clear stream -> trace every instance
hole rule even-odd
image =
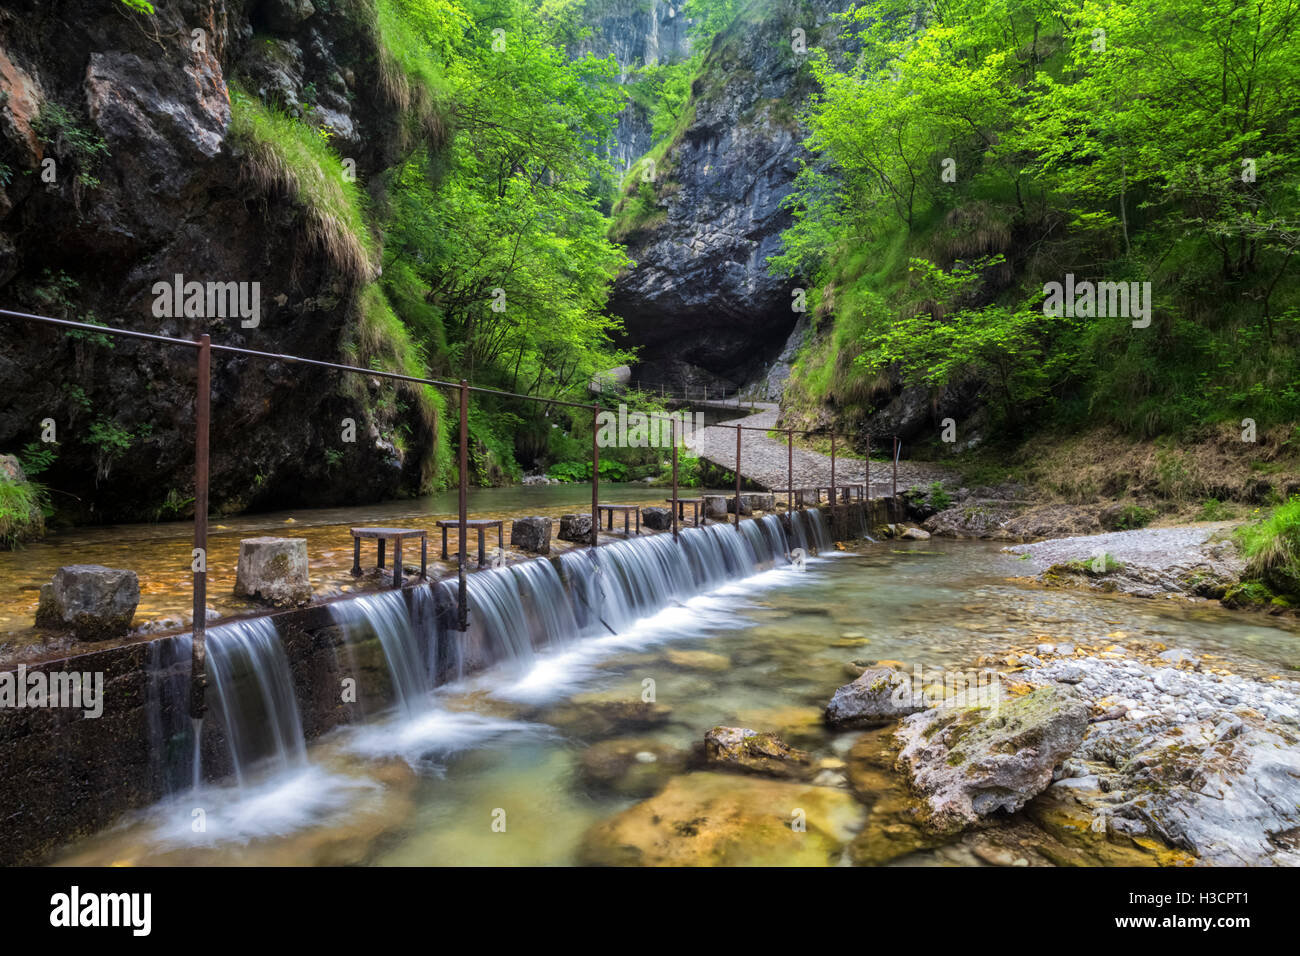
[[[836,687],[854,677],[851,661],[898,660],[939,672],[1036,641],[1100,644],[1140,637],[1225,658],[1235,670],[1263,675],[1300,668],[1300,643],[1291,624],[1181,601],[1149,601],[1041,588],[1013,580],[1025,565],[993,544],[954,541],[851,543],[848,550],[826,549],[799,569],[786,562],[774,518],[740,534],[725,525],[684,534],[681,550],[665,535],[610,546],[599,576],[578,551],[562,559],[585,596],[570,606],[549,561],[475,576],[471,605],[477,637],[497,643],[500,663],[481,675],[432,691],[417,649],[429,626],[411,620],[388,595],[338,604],[335,617],[350,632],[374,628],[401,694],[397,706],[303,746],[291,685],[277,671],[275,634],[260,621],[211,630],[215,676],[240,663],[257,671],[256,689],[237,701],[221,699],[208,720],[225,720],[239,750],[240,774],[225,784],[182,787],[165,801],[63,851],[56,862],[82,864],[456,864],[559,865],[581,862],[584,834],[690,769],[677,760],[717,724],[776,731],[828,768],[838,767],[857,734],[832,734],[820,723],[821,710]],[[319,513],[302,524],[320,528],[403,519],[397,510]],[[540,654],[529,649],[520,600],[543,610],[539,625],[554,638]],[[653,680],[657,717],[652,726],[628,717],[626,706],[641,701],[647,680]],[[640,783],[601,771],[616,753],[635,754]],[[522,489],[524,512],[570,489]],[[800,853],[763,862],[840,862]],[[848,833],[869,824],[864,809],[845,822]],[[518,502],[516,489],[491,503],[499,512]],[[764,571],[735,564],[745,554]]]

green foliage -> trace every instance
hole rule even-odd
[[[1130,504],[1123,507],[1120,511],[1115,522],[1117,529],[1127,530],[1142,528],[1157,516],[1153,510],[1136,504]]]
[[[548,477],[564,482],[590,482],[592,477],[592,462],[588,460],[583,462],[573,461],[559,462],[551,466],[547,473]],[[627,465],[619,461],[602,458],[599,467],[601,481],[626,482],[631,478],[631,471]]]
[[[927,496],[927,504],[937,511],[942,511],[949,507],[952,501],[951,497],[946,491],[940,481],[933,481],[929,487],[929,492]]]
[[[244,172],[266,192],[286,191],[303,210],[307,235],[332,264],[354,283],[363,281],[371,275],[375,243],[366,222],[364,193],[357,181],[347,175],[342,162],[316,128],[264,104],[232,82],[230,86],[231,106],[230,135],[244,152]]]
[[[1235,532],[1235,538],[1247,562],[1243,580],[1260,582],[1276,593],[1292,598],[1300,598],[1300,495],[1278,507],[1268,517],[1241,527]]]
[[[94,449],[96,465],[96,480],[100,481],[108,477],[111,471],[112,465],[128,451],[139,437],[113,420],[101,417],[89,426],[85,442]]]
[[[978,381],[986,403],[1004,420],[1045,424],[1044,409],[1072,422],[1084,416],[1148,436],[1249,416],[1261,425],[1300,418],[1300,283],[1293,274],[1300,235],[1300,159],[1294,101],[1280,92],[1300,82],[1300,7],[1283,0],[1244,6],[1234,0],[1095,0],[926,3],[921,14],[902,0],[871,0],[845,18],[856,45],[852,58],[814,50],[813,69],[821,88],[805,114],[812,160],[801,170],[788,204],[795,218],[773,267],[810,285],[818,338],[801,359],[793,381],[806,398],[869,410],[888,375],[931,387]],[[1091,280],[1152,282],[1155,315],[1149,328],[1132,328],[1128,316],[1052,319],[1042,314],[1042,286],[1069,273]]]
[[[1230,519],[1233,515],[1232,510],[1217,499],[1211,497],[1203,503],[1196,520],[1201,521],[1221,521]]]
[[[134,12],[152,15],[156,12],[152,4],[145,0],[118,0],[125,6]]]
[[[12,549],[21,543],[41,536],[44,531],[44,514],[46,495],[43,487],[34,482],[15,480],[0,472],[0,549]]]
[[[74,164],[77,169],[76,183],[85,188],[96,188],[100,182],[92,173],[100,161],[109,155],[109,150],[103,139],[83,126],[67,108],[52,100],[45,100],[32,124],[33,130],[41,139],[51,146],[54,153],[61,158]]]
[[[48,470],[58,458],[57,443],[48,443],[37,441],[27,443],[18,455],[19,461],[24,473],[28,478],[32,478]]]

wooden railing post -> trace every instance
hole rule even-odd
[[[202,718],[206,711],[206,593],[207,525],[209,493],[210,371],[210,336],[204,333],[199,339],[195,412],[195,461],[194,552],[192,556],[193,606],[190,715],[196,719]]]

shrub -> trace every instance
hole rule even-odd
[[[1287,503],[1277,508],[1268,518],[1240,527],[1234,535],[1247,563],[1242,579],[1259,581],[1275,592],[1289,596],[1300,596],[1300,497],[1292,497]]]

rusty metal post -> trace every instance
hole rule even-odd
[[[865,498],[868,502],[871,497],[870,470],[870,435],[869,432],[866,436],[865,467],[865,473],[864,477],[865,489]]]
[[[897,498],[897,473],[899,449],[898,437],[895,435],[893,438],[893,468],[892,491],[892,497]]]
[[[741,492],[741,445],[743,429],[739,424],[736,428],[736,473],[735,496],[735,527],[738,532],[740,529],[741,508],[739,499]]]
[[[210,371],[210,336],[204,333],[199,339],[195,412],[195,471],[194,544],[192,589],[193,605],[191,683],[190,716],[200,720],[206,713],[205,691],[206,685],[206,594],[207,526],[209,491]]]
[[[467,380],[461,379],[459,384],[460,392],[459,471],[459,495],[458,596],[458,629],[462,632],[467,631],[468,619],[466,571],[467,513],[468,465],[468,414],[469,388]]]
[[[787,431],[788,469],[788,510],[792,512],[794,508],[793,458],[793,429],[791,426]]]
[[[833,507],[836,503],[835,469],[836,461],[836,450],[835,435],[833,430],[831,434],[830,465],[830,503]]]
[[[670,417],[670,427],[672,447],[672,527],[674,543],[679,541],[678,514],[680,506],[678,500],[678,453],[676,423],[675,417]]]
[[[592,520],[591,543],[592,548],[598,547],[599,523],[599,510],[598,506],[599,488],[599,453],[597,419],[600,412],[600,405],[593,405],[592,460],[593,473],[592,480]]]

